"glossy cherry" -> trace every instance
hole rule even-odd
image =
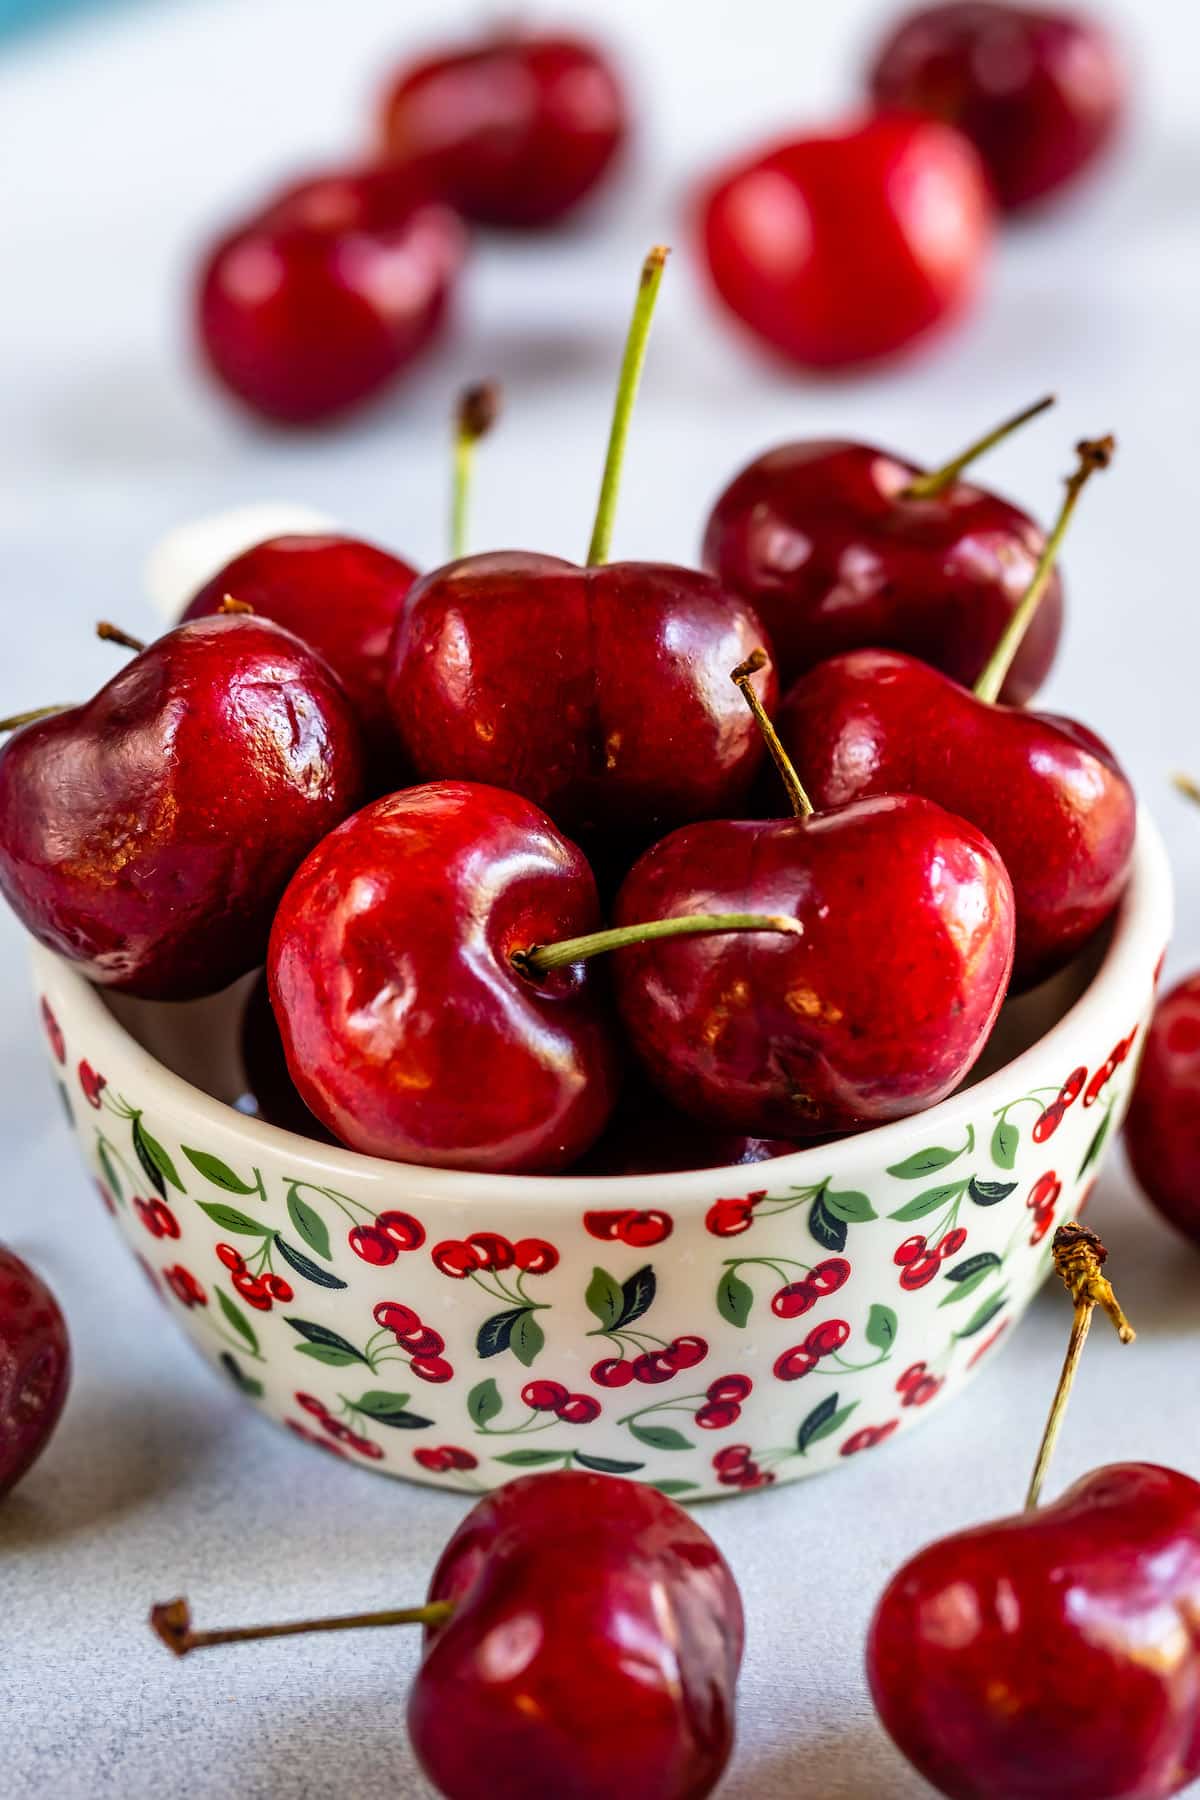
[[[933,120],[886,113],[835,131],[776,144],[720,174],[703,199],[701,223],[703,255],[711,281],[726,306],[752,333],[791,362],[818,369],[835,369],[893,355],[949,324],[968,309],[978,293],[991,238],[991,204],[983,168],[966,138]]]
[[[70,1376],[70,1349],[65,1321],[53,1294],[43,1280],[11,1251],[0,1245],[0,1497],[10,1491],[41,1455],[55,1428],[65,1402]]]
[[[699,895],[714,908],[785,915],[799,922],[801,934],[692,937],[625,949],[613,960],[617,999],[629,1039],[652,1079],[674,1106],[713,1127],[757,1135],[805,1138],[905,1116],[947,1095],[964,1078],[984,1046],[1007,989],[1013,948],[1013,891],[999,856],[981,832],[932,803],[915,797],[883,797],[813,815],[793,772],[785,768],[800,815],[787,820],[712,821],[681,828],[644,854],[622,884],[615,906],[616,923],[693,912]],[[750,696],[746,669],[736,679]]]
[[[1086,1228],[1066,1225],[1055,1236],[1055,1260],[1077,1303],[1071,1344],[1024,1513],[942,1539],[919,1553],[896,1575],[878,1605],[868,1639],[867,1666],[875,1705],[898,1747],[939,1792],[955,1800],[1161,1800],[1190,1784],[1200,1767],[1200,1483],[1175,1470],[1136,1463],[1110,1465],[1087,1474],[1054,1504],[1038,1509],[1040,1487],[1094,1304],[1106,1305],[1126,1342],[1133,1336],[1099,1271],[1104,1249]]]
[[[1195,1244],[1200,1245],[1200,974],[1192,974],[1173,987],[1158,1004],[1145,1041],[1143,1057],[1125,1129],[1130,1160],[1139,1183],[1158,1211]]]
[[[1065,718],[996,704],[984,685],[998,686],[1004,662],[994,657],[973,693],[913,657],[884,650],[859,650],[831,659],[803,676],[786,695],[778,720],[779,732],[818,806],[834,807],[872,795],[921,793],[972,822],[995,843],[1011,876],[1018,909],[1014,986],[1027,987],[1055,971],[1081,949],[1113,912],[1127,884],[1136,826],[1136,805],[1131,786],[1112,753],[1087,727]],[[1034,600],[1081,484],[1107,445],[1082,447],[1080,470],[1025,601]],[[1010,648],[1023,616],[1019,609],[1004,634]]]
[[[1046,538],[1036,523],[1018,507],[961,477],[978,454],[1051,403],[1044,399],[933,472],[869,445],[841,440],[804,440],[774,448],[747,465],[725,489],[709,515],[702,558],[725,587],[744,596],[768,627],[783,684],[831,656],[860,647],[896,649],[912,654],[968,686],[977,680],[1030,583]],[[1030,699],[1048,674],[1061,632],[1062,594],[1056,571],[1009,671],[1001,697],[1014,705]]]
[[[221,616],[180,625],[141,652],[86,704],[67,708],[15,732],[0,753],[0,889],[34,937],[74,961],[91,980],[151,998],[183,999],[214,992],[263,960],[273,914],[284,887],[309,850],[360,803],[365,749],[346,694],[323,660],[277,624],[247,616]]]
[[[586,569],[553,557],[510,551],[465,558],[424,576],[409,593],[393,644],[389,698],[403,749],[422,778],[464,778],[510,788],[539,804],[572,836],[642,842],[683,821],[725,812],[742,804],[761,761],[761,746],[751,720],[728,683],[728,671],[766,637],[748,603],[724,591],[710,575],[664,564],[607,562],[620,461],[665,251],[647,259],[626,351],[596,526]],[[764,702],[773,706],[776,680],[768,667],[761,678]]]
[[[759,1163],[793,1151],[797,1145],[787,1140],[768,1140],[704,1129],[697,1120],[676,1113],[642,1084],[629,1082],[605,1131],[574,1172],[583,1175],[610,1176],[661,1173]],[[627,1230],[622,1241],[631,1241]],[[614,1221],[623,1216],[614,1212]]]
[[[957,127],[972,141],[982,160],[999,203],[1007,209],[1021,208],[1058,192],[1090,167],[1113,142],[1125,111],[1128,83],[1119,50],[1100,18],[1086,13],[1053,11],[996,0],[951,0],[916,10],[899,21],[876,52],[868,78],[877,105],[922,113]]]
[[[278,1627],[196,1633],[183,1599],[153,1608],[150,1621],[164,1642],[179,1655],[210,1645],[322,1629],[422,1622],[426,1628],[425,1653],[408,1698],[408,1728],[414,1750],[429,1780],[447,1800],[560,1796],[568,1800],[706,1800],[720,1780],[733,1746],[735,1691],[743,1644],[743,1608],[733,1576],[719,1550],[695,1518],[650,1487],[577,1471],[557,1471],[517,1479],[480,1500],[451,1537],[433,1575],[425,1608]],[[438,1470],[473,1465],[441,1460]]]
[[[485,225],[523,229],[552,226],[573,210],[606,176],[625,140],[628,128],[626,104],[617,72],[602,49],[580,38],[521,32],[504,27],[457,48],[435,53],[399,71],[386,97],[381,120],[383,153],[411,166],[464,216]]]
[[[337,1141],[304,1104],[290,1076],[276,1019],[271,1007],[265,971],[257,977],[244,1005],[239,1042],[246,1088],[237,1103],[239,1109],[282,1129],[323,1142]]]
[[[356,407],[387,386],[428,347],[442,325],[466,246],[458,217],[406,169],[366,167],[322,175],[293,186],[223,236],[207,254],[195,280],[195,328],[206,363],[224,386],[251,411],[282,425],[312,425]]]

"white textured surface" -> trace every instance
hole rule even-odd
[[[4,711],[85,692],[109,670],[114,652],[87,635],[99,615],[151,629],[139,576],[148,547],[181,519],[276,494],[319,509],[426,562],[439,556],[445,517],[445,416],[454,387],[484,373],[506,381],[509,417],[481,459],[475,539],[582,552],[602,449],[608,386],[640,253],[671,234],[688,173],[723,148],[844,101],[881,0],[818,8],[765,0],[609,0],[603,14],[635,64],[649,122],[635,177],[581,231],[536,245],[480,244],[457,341],[368,420],[334,437],[277,440],[241,424],[182,367],[179,287],[198,234],[274,178],[349,144],[388,52],[471,5],[366,0],[334,10],[316,0],[196,0],[191,6],[135,5],[9,49],[0,69],[5,166],[0,351],[0,521],[8,635],[0,694]],[[0,1792],[6,1800],[316,1800],[425,1795],[405,1748],[402,1699],[418,1646],[400,1633],[235,1651],[175,1666],[142,1623],[149,1600],[186,1590],[210,1623],[413,1598],[461,1504],[351,1471],[294,1444],[230,1400],[173,1333],[84,1186],[35,1045],[18,930],[0,920],[2,1237],[43,1267],[71,1312],[78,1370],[70,1411],[50,1454],[0,1514]],[[1063,395],[1059,414],[992,459],[988,476],[1047,512],[1073,436],[1112,426],[1123,440],[1120,463],[1087,500],[1068,556],[1071,628],[1050,698],[1113,737],[1168,830],[1182,892],[1175,970],[1199,951],[1200,822],[1165,792],[1167,770],[1200,761],[1195,725],[1195,321],[1200,301],[1198,23],[1177,0],[1128,0],[1120,10],[1142,57],[1142,122],[1125,160],[1078,205],[1002,241],[990,303],[965,334],[923,362],[847,386],[795,382],[757,363],[703,308],[682,245],[665,287],[618,527],[619,552],[689,558],[707,502],[736,464],[774,438],[832,428],[933,458],[1050,385]],[[915,1800],[925,1792],[874,1725],[860,1674],[861,1635],[874,1595],[895,1563],[931,1535],[1016,1505],[1062,1348],[1066,1303],[1049,1294],[966,1400],[912,1436],[827,1478],[706,1511],[744,1586],[751,1623],[730,1800]],[[1199,1265],[1144,1211],[1115,1163],[1094,1206],[1141,1343],[1126,1353],[1097,1331],[1060,1452],[1056,1484],[1111,1456],[1173,1460],[1200,1474],[1195,1404]]]

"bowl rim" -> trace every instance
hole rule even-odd
[[[38,980],[44,967],[72,989],[71,1003],[87,1030],[93,1033],[89,1056],[98,1056],[97,1046],[108,1040],[122,1058],[141,1059],[164,1104],[244,1140],[253,1149],[285,1156],[344,1179],[420,1186],[426,1201],[529,1202],[534,1196],[556,1210],[596,1207],[605,1196],[619,1191],[622,1204],[637,1208],[668,1200],[675,1207],[708,1200],[723,1188],[738,1192],[761,1184],[770,1168],[769,1186],[809,1186],[812,1178],[835,1181],[841,1167],[850,1161],[859,1167],[866,1156],[883,1169],[903,1156],[915,1129],[932,1138],[996,1107],[1060,1046],[1086,1034],[1132,966],[1139,966],[1144,957],[1158,958],[1170,936],[1173,906],[1171,875],[1161,834],[1144,807],[1140,807],[1129,882],[1102,963],[1081,995],[1041,1038],[974,1085],[960,1086],[952,1095],[922,1111],[859,1133],[805,1148],[759,1163],[628,1175],[488,1173],[379,1159],[340,1145],[326,1145],[239,1111],[172,1071],[139,1041],[104,1004],[103,990],[91,983],[66,959],[31,939],[32,964]],[[156,1105],[152,1095],[145,1096],[147,1110]],[[1137,951],[1139,965],[1131,965],[1130,952]]]

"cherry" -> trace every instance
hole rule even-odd
[[[935,1250],[925,1254],[903,1268],[900,1278],[900,1286],[906,1291],[916,1291],[926,1286],[933,1281],[939,1272],[941,1258]]]
[[[991,206],[984,172],[973,149],[958,133],[932,120],[883,114],[822,135],[811,135],[773,146],[721,173],[702,201],[701,231],[704,260],[713,286],[732,313],[773,349],[800,366],[834,369],[892,355],[946,325],[966,310],[978,292],[991,238]]]
[[[622,1358],[605,1358],[597,1362],[590,1371],[590,1377],[596,1384],[608,1389],[624,1387],[634,1380],[634,1370],[633,1363]]]
[[[695,1366],[704,1360],[708,1354],[708,1343],[703,1339],[694,1335],[685,1335],[674,1338],[669,1348],[677,1370],[685,1370]]]
[[[804,1345],[800,1345],[783,1352],[776,1360],[773,1371],[777,1379],[784,1381],[796,1380],[810,1373],[818,1365],[819,1357],[815,1352]]]
[[[823,1260],[811,1270],[808,1278],[818,1295],[827,1297],[839,1291],[849,1278],[851,1273],[851,1264],[843,1257],[831,1257]]]
[[[804,1342],[804,1348],[819,1358],[838,1351],[848,1340],[851,1328],[846,1320],[833,1319],[823,1321],[809,1332]]]
[[[312,425],[356,407],[393,381],[438,334],[464,254],[464,236],[458,217],[405,168],[369,167],[321,175],[290,187],[222,237],[205,256],[197,273],[194,304],[196,333],[210,371],[246,408],[280,425]]]
[[[268,980],[290,1070],[304,1101],[349,1147],[410,1162],[506,1171],[555,1170],[573,1163],[602,1130],[616,1097],[616,1034],[586,965],[589,957],[633,943],[700,931],[796,933],[791,919],[747,914],[697,915],[595,933],[599,903],[590,866],[538,808],[516,794],[467,782],[443,782],[406,790],[366,807],[317,847],[292,880],[277,913],[269,947]],[[515,1251],[507,1239],[487,1232],[434,1248],[434,1264],[451,1276],[512,1266]],[[362,1244],[397,1249],[382,1233],[358,1227]],[[545,1266],[554,1249],[535,1239],[532,1254]]]
[[[422,578],[408,596],[393,642],[389,698],[403,748],[421,778],[456,778],[496,784],[535,801],[571,836],[641,843],[689,819],[720,815],[745,799],[762,758],[762,747],[752,721],[728,688],[727,670],[766,637],[754,611],[706,574],[659,563],[608,562],[621,461],[666,251],[658,248],[645,262],[622,367],[605,470],[587,567],[522,551],[503,551],[456,560]],[[773,671],[764,665],[763,700],[772,708],[776,689]]]
[[[704,822],[679,829],[642,856],[626,878],[615,902],[616,923],[686,914],[699,893],[719,905],[762,901],[764,913],[795,920],[801,935],[747,932],[733,936],[701,935],[623,949],[613,965],[617,1000],[632,1045],[651,1077],[674,1106],[711,1124],[760,1136],[812,1136],[907,1115],[954,1090],[980,1054],[1006,991],[1011,966],[1013,917],[1010,881],[993,846],[975,828],[916,797],[880,798],[816,815],[764,716],[760,721],[798,815],[788,820]],[[754,711],[762,712],[749,680],[755,657],[733,675]]]
[[[177,1299],[189,1310],[197,1306],[207,1306],[208,1300],[206,1292],[190,1271],[180,1264],[162,1270],[163,1277]],[[253,1303],[258,1304],[260,1310],[271,1310],[271,1299],[261,1291],[261,1298]],[[240,1277],[234,1276],[235,1285]]]
[[[749,1463],[751,1455],[750,1447],[746,1445],[725,1446],[713,1456],[713,1466],[718,1472],[725,1473],[739,1472]]]
[[[545,1240],[537,1238],[526,1238],[518,1241],[513,1247],[513,1259],[517,1267],[524,1272],[536,1276],[551,1272],[559,1263],[559,1254],[556,1248]]]
[[[295,1395],[296,1401],[303,1409],[320,1418],[327,1416],[327,1408],[324,1402],[310,1394],[298,1391]]]
[[[994,703],[1028,620],[1033,617],[1076,502],[1088,478],[1112,458],[1112,439],[1079,445],[1079,462],[1033,581],[972,693],[908,655],[864,649],[833,658],[801,678],[786,696],[779,718],[780,735],[802,768],[817,806],[834,808],[871,795],[921,793],[976,825],[995,844],[1012,879],[1018,911],[1014,985],[1026,988],[1062,967],[1099,930],[1118,904],[1128,879],[1136,825],[1134,792],[1111,752],[1088,728],[1066,719]]]
[[[1056,1131],[1062,1120],[1065,1110],[1062,1104],[1057,1101],[1049,1105],[1034,1124],[1031,1134],[1033,1141],[1039,1144],[1046,1142]]]
[[[235,556],[195,593],[182,615],[186,620],[219,613],[228,595],[249,606],[255,614],[284,626],[321,655],[341,680],[376,756],[385,766],[396,760],[395,742],[385,699],[386,653],[399,611],[417,573],[409,564],[370,543],[333,533],[273,537]]]
[[[808,1278],[800,1281],[788,1283],[774,1294],[771,1301],[771,1310],[778,1317],[788,1319],[800,1316],[810,1310],[817,1302],[820,1294]]]
[[[937,1252],[941,1260],[945,1260],[954,1255],[963,1247],[967,1240],[967,1231],[961,1227],[955,1227],[945,1234],[937,1246]]]
[[[412,1308],[398,1302],[386,1301],[380,1303],[374,1308],[373,1317],[377,1324],[398,1334],[420,1327],[421,1322],[419,1316]]]
[[[458,49],[437,52],[399,71],[386,97],[381,118],[383,153],[415,167],[426,182],[467,218],[489,226],[523,229],[550,227],[574,210],[607,174],[626,137],[628,126],[622,86],[609,58],[597,47],[581,39],[520,32],[501,27]]]
[[[426,1234],[423,1225],[408,1212],[390,1210],[379,1214],[376,1220],[376,1228],[382,1232],[402,1251],[409,1252],[419,1249],[424,1243]]]
[[[521,1398],[525,1405],[536,1411],[558,1412],[571,1397],[567,1388],[557,1381],[539,1379],[529,1382],[522,1390]]]
[[[1092,1470],[1053,1504],[1038,1509],[1042,1484],[1093,1309],[1103,1304],[1126,1343],[1133,1335],[1101,1272],[1104,1248],[1087,1228],[1066,1225],[1055,1235],[1055,1262],[1076,1304],[1071,1343],[1023,1514],[943,1538],[920,1552],[895,1577],[879,1602],[870,1632],[867,1661],[872,1693],[883,1723],[905,1755],[942,1794],[976,1799],[1141,1800],[1177,1793],[1200,1774],[1200,1648],[1188,1623],[1200,1608],[1200,1484],[1177,1471],[1133,1462]]]
[[[430,1327],[419,1324],[404,1330],[397,1330],[396,1335],[397,1343],[416,1357],[425,1359],[440,1357],[445,1347],[445,1341],[441,1334]]]
[[[479,1267],[484,1270],[501,1270],[511,1267],[515,1260],[514,1247],[508,1239],[498,1234],[487,1232],[476,1232],[467,1237],[466,1242],[476,1253],[479,1259]]]
[[[432,1260],[441,1273],[456,1279],[465,1279],[484,1266],[481,1252],[471,1244],[450,1239],[436,1246],[431,1253]]]
[[[450,1468],[462,1471],[469,1471],[478,1467],[478,1460],[470,1451],[449,1445],[444,1452],[448,1459]]]
[[[915,1389],[925,1377],[927,1366],[924,1361],[919,1361],[906,1369],[896,1381],[896,1391],[902,1394],[906,1394]]]
[[[87,1061],[83,1060],[79,1063],[77,1073],[80,1087],[89,1105],[97,1111],[101,1108],[103,1091],[108,1085],[105,1077],[97,1073]]]
[[[283,1278],[273,1273],[267,1275],[264,1279],[271,1298],[282,1303],[289,1303],[294,1297],[294,1291],[291,1285]]]
[[[1180,1232],[1200,1245],[1200,974],[1193,974],[1176,985],[1159,1001],[1145,1040],[1143,1059],[1126,1123],[1126,1144],[1135,1176],[1153,1205]]]
[[[707,1396],[710,1402],[742,1402],[752,1391],[753,1383],[750,1377],[739,1374],[733,1374],[728,1376],[718,1378],[710,1384],[707,1390]]]
[[[289,1073],[278,1028],[271,1006],[265,972],[257,977],[247,996],[241,1022],[240,1051],[246,1089],[237,1101],[238,1109],[282,1129],[329,1144],[337,1141],[307,1108],[297,1091]]]
[[[43,1280],[11,1251],[0,1245],[0,1497],[11,1490],[40,1456],[53,1433],[64,1404],[70,1377],[70,1348],[65,1321],[55,1298]]]
[[[96,983],[152,998],[185,999],[217,991],[262,960],[273,915],[285,885],[310,848],[360,803],[364,749],[345,694],[322,661],[290,634],[266,620],[228,615],[179,625],[138,655],[85,705],[66,708],[19,729],[0,752],[0,889],[33,936],[74,962]]]
[[[718,1784],[732,1750],[735,1689],[744,1636],[740,1595],[725,1560],[696,1519],[656,1490],[608,1476],[564,1469],[520,1478],[485,1496],[460,1524],[437,1563],[425,1607],[259,1628],[196,1632],[182,1598],[153,1608],[150,1622],[164,1644],[181,1657],[200,1647],[321,1630],[420,1623],[426,1627],[425,1654],[410,1691],[407,1728],[419,1761],[431,1784],[449,1800],[476,1800],[497,1793],[568,1796],[579,1800],[706,1800]],[[440,1473],[475,1459],[448,1446],[413,1452],[420,1465]],[[584,1659],[588,1680],[563,1681],[564,1660]]]
[[[575,1172],[582,1174],[611,1176],[658,1173],[756,1163],[793,1151],[797,1146],[785,1140],[760,1140],[736,1134],[704,1130],[696,1121],[673,1112],[659,1097],[642,1088],[625,1089],[607,1129]],[[589,1214],[588,1218],[621,1217],[624,1221],[617,1235],[621,1241],[648,1248],[668,1237],[673,1227],[668,1214],[654,1210],[619,1215]],[[737,1203],[717,1202],[719,1207]]]
[[[943,1379],[926,1374],[906,1390],[901,1401],[902,1407],[912,1407],[925,1405],[939,1392],[943,1384]]]
[[[53,1011],[44,995],[40,1001],[40,1011],[46,1035],[56,1061],[61,1065],[66,1065],[66,1048],[64,1035]]]
[[[706,1227],[711,1234],[721,1237],[737,1236],[749,1229],[753,1222],[755,1205],[762,1195],[718,1199],[709,1210],[706,1216]]]
[[[1045,540],[1036,522],[1013,504],[961,477],[977,456],[1053,403],[1049,397],[1020,413],[933,472],[872,446],[843,440],[809,440],[785,444],[758,457],[737,474],[713,506],[704,535],[703,564],[754,607],[771,634],[781,681],[785,684],[829,657],[856,648],[903,650],[968,686],[977,680],[1030,583]],[[1049,672],[1062,628],[1062,586],[1055,572],[1003,685],[1002,699],[1020,705],[1032,697]]]
[[[868,81],[876,104],[930,115],[962,130],[979,152],[999,204],[1010,211],[1044,199],[1074,181],[1113,141],[1124,114],[1127,82],[1117,48],[1100,19],[1080,13],[1061,13],[995,0],[947,0],[907,14],[891,31],[873,59]]]
[[[243,1255],[232,1245],[225,1243],[221,1243],[216,1246],[216,1255],[223,1266],[232,1271],[240,1271],[244,1269],[245,1263]]]
[[[420,1379],[433,1384],[439,1384],[452,1380],[454,1371],[451,1364],[439,1355],[419,1355],[413,1357],[409,1365],[412,1373]]]
[[[730,1401],[710,1401],[699,1408],[695,1415],[695,1424],[701,1429],[724,1429],[736,1422],[740,1416],[741,1409],[738,1403]]]
[[[594,1421],[601,1413],[600,1403],[590,1395],[569,1395],[567,1399],[557,1410],[557,1415],[562,1422],[573,1425],[583,1425]]]
[[[1075,1069],[1064,1084],[1059,1094],[1057,1104],[1061,1107],[1066,1108],[1073,1104],[1083,1090],[1087,1079],[1087,1068],[1082,1066]]]
[[[662,1351],[642,1352],[633,1359],[633,1375],[636,1380],[646,1385],[656,1385],[671,1379],[678,1370],[673,1357]]]
[[[906,1239],[895,1251],[893,1259],[896,1265],[904,1268],[911,1267],[925,1256],[927,1245],[926,1237],[918,1234]]]
[[[844,1456],[856,1455],[863,1451],[875,1448],[889,1437],[898,1428],[899,1420],[893,1419],[880,1425],[863,1427],[847,1438],[841,1447],[840,1454]]]

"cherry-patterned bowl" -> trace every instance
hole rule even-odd
[[[1125,1110],[1171,919],[1171,883],[1159,834],[1143,814],[1131,887],[1107,941],[1056,981],[1007,1007],[981,1076],[951,1099],[909,1120],[749,1167],[630,1177],[500,1177],[390,1164],[282,1131],[238,1111],[240,991],[177,1008],[105,997],[48,951],[32,952],[45,1034],[68,1113],[103,1202],[172,1315],[229,1385],[311,1444],[389,1474],[478,1493],[528,1470],[575,1466],[630,1475],[688,1501],[796,1479],[875,1448],[956,1394],[1018,1319],[1047,1272],[1053,1225],[1080,1212]]]

